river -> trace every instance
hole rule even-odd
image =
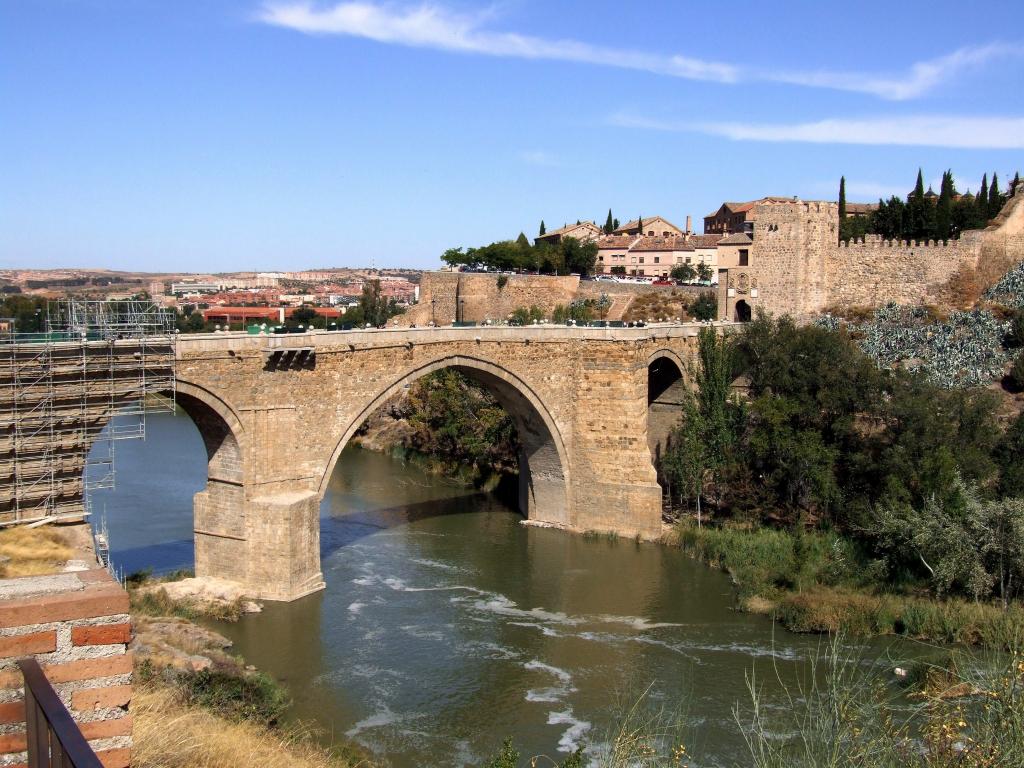
[[[809,660],[823,640],[774,630],[770,620],[737,612],[728,578],[665,546],[573,535],[521,525],[517,514],[492,495],[479,494],[385,455],[348,447],[337,467],[321,509],[321,555],[327,590],[291,604],[266,603],[263,613],[218,626],[245,659],[288,685],[295,702],[293,715],[360,743],[396,767],[478,765],[510,735],[524,754],[546,754],[560,760],[579,743],[595,748],[606,741],[617,711],[643,697],[640,709],[682,719],[693,766],[745,765],[746,748],[733,718],[733,705],[750,703],[745,680],[754,668],[770,699],[778,688],[776,673],[788,680],[807,673]],[[192,565],[191,498],[205,484],[205,456],[198,433],[187,416],[150,416],[146,442],[118,443],[116,489],[94,493],[94,509],[107,520],[114,564],[126,573],[148,566],[159,572]]]

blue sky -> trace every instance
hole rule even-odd
[[[821,2],[541,2],[299,2],[289,0],[0,0],[0,267],[84,266],[173,271],[284,269],[363,265],[435,267],[444,248],[488,242],[583,218],[603,219],[610,206],[621,220],[660,213],[680,225],[692,214],[696,225],[724,199],[743,200],[770,194],[835,199],[839,175],[846,174],[849,200],[870,200],[909,190],[919,165],[930,182],[952,167],[961,189],[977,187],[983,172],[998,171],[1002,181],[1024,167],[1024,10],[1022,2]]]

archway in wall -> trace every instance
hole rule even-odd
[[[735,305],[735,322],[750,322],[752,317],[752,313],[750,305],[744,300],[738,300]]]
[[[648,412],[648,443],[652,460],[656,468],[659,466],[661,457],[669,446],[671,433],[681,420],[683,403],[688,384],[685,376],[683,363],[674,353],[664,350],[654,354],[648,365]]]
[[[441,359],[416,369],[389,386],[369,403],[350,424],[338,444],[320,484],[320,494],[322,499],[342,452],[365,422],[383,407],[391,408],[396,398],[425,376],[445,370],[455,371],[476,384],[491,395],[512,420],[517,437],[515,462],[518,468],[518,509],[528,519],[564,526],[572,525],[568,465],[564,444],[557,426],[546,407],[528,385],[508,371],[486,361],[460,356]]]

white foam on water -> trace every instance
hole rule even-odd
[[[528,628],[534,628],[540,630],[543,635],[549,637],[557,637],[562,636],[552,628],[535,622],[528,622],[514,621],[509,623],[510,625]]]
[[[358,601],[350,603],[347,609],[350,613],[355,615],[359,614],[366,604]]]
[[[352,583],[362,586],[372,586],[376,581],[376,577],[359,577],[361,578],[352,579]]]
[[[416,639],[426,639],[435,640],[441,642],[445,641],[446,637],[444,633],[440,631],[427,629],[423,627],[415,625],[406,625],[399,628]]]
[[[411,562],[428,567],[434,568],[450,572],[465,572],[465,569],[451,564],[425,558],[418,559],[412,559]]]
[[[558,751],[572,754],[580,745],[580,740],[591,728],[590,722],[577,719],[570,709],[562,712],[549,712],[547,723],[551,725],[569,725],[569,728],[564,731],[558,743]]]
[[[346,733],[349,738],[353,738],[364,731],[379,728],[387,727],[401,722],[404,718],[400,715],[393,713],[388,707],[384,706],[381,710],[355,723]]]
[[[524,668],[531,670],[541,670],[549,673],[555,676],[562,682],[568,684],[572,679],[572,675],[565,670],[545,663],[538,660],[531,660],[523,664]]]

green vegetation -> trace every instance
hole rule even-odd
[[[402,449],[430,456],[444,473],[467,475],[466,479],[478,483],[486,482],[493,474],[516,471],[518,436],[513,420],[488,391],[461,372],[448,368],[425,376],[415,381],[392,415],[407,420],[412,432],[403,439]]]
[[[1024,764],[1024,663],[1018,650],[995,661],[959,653],[915,668],[904,689],[892,681],[878,661],[852,657],[838,635],[814,657],[809,673],[797,683],[777,678],[784,692],[783,705],[768,707],[762,699],[760,681],[752,674],[748,679],[749,705],[735,708],[736,723],[745,738],[754,768],[1007,768]]]
[[[243,614],[243,601],[239,599],[229,603],[221,602],[202,602],[195,599],[174,599],[159,585],[192,577],[193,573],[187,570],[175,571],[155,578],[150,570],[134,572],[125,578],[125,585],[129,595],[132,614],[138,616],[161,617],[170,616],[192,621],[202,618],[209,618],[227,621],[237,621]]]
[[[0,304],[0,318],[10,318],[14,320],[14,330],[19,333],[34,333],[43,331],[45,326],[47,302],[44,298],[14,294],[4,296]]]
[[[451,266],[463,266],[473,269],[487,269],[503,271],[534,271],[544,274],[566,274],[575,273],[585,276],[593,273],[597,254],[597,244],[593,242],[583,243],[572,237],[563,237],[557,244],[541,243],[532,246],[524,236],[517,240],[507,240],[476,248],[450,248],[442,254],[442,261]]]
[[[698,557],[730,571],[747,607],[772,611],[790,628],[820,630],[855,625],[858,630],[893,632],[969,642],[1004,642],[1007,628],[1024,625],[1019,600],[1024,594],[1024,416],[1019,416],[1004,433],[996,420],[996,396],[984,390],[945,390],[904,371],[880,370],[845,332],[760,316],[729,342],[719,341],[710,328],[701,332],[697,390],[684,405],[684,418],[663,454],[660,469],[670,499],[711,530],[682,526],[679,543]],[[728,383],[741,372],[750,384],[745,397],[730,393]]]
[[[699,321],[708,321],[715,320],[717,316],[717,297],[713,291],[705,291],[700,294],[698,298],[691,303],[689,307],[689,311],[693,318]],[[706,268],[705,264],[700,265]]]
[[[1005,193],[1000,189],[997,175],[993,174],[991,187],[984,175],[978,195],[972,195],[969,191],[959,194],[951,169],[944,172],[939,195],[932,190],[924,190],[923,173],[919,170],[914,190],[904,200],[894,196],[887,201],[879,200],[878,209],[871,216],[853,217],[846,216],[845,177],[840,180],[840,241],[862,238],[865,234],[877,234],[886,239],[920,241],[957,239],[963,230],[984,228],[991,219],[995,218],[1019,181],[1017,176]]]

